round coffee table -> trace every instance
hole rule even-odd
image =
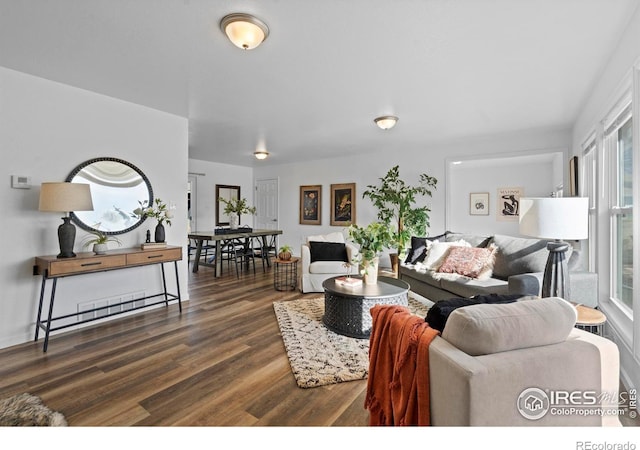
[[[336,277],[330,278],[322,282],[325,293],[325,310],[323,318],[324,325],[329,329],[337,333],[351,337],[364,339],[370,336],[372,324],[370,310],[373,306],[382,304],[408,306],[408,292],[410,287],[408,283],[394,278],[379,276],[377,284],[371,285],[362,284],[356,287],[347,287],[336,284]]]

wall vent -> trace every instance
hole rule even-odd
[[[111,314],[115,314],[128,311],[146,305],[144,298],[146,294],[144,290],[139,292],[129,293],[109,298],[98,299],[91,301],[77,304],[77,310],[80,314],[76,317],[78,322],[83,321],[102,318]],[[102,308],[104,309],[94,310],[97,308]]]

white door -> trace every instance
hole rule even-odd
[[[189,231],[196,231],[197,229],[196,216],[197,218],[197,177],[194,175],[189,175],[188,180],[187,202],[188,208],[188,226]]]
[[[256,228],[272,230],[278,229],[278,179],[265,179],[256,181],[256,195],[255,202],[257,211],[256,218]]]

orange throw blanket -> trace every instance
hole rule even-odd
[[[370,338],[369,369],[365,408],[370,411],[370,426],[388,425],[430,425],[429,378],[429,345],[439,332],[428,325],[423,318],[412,314],[406,307],[390,305],[377,305],[370,309],[373,321]]]

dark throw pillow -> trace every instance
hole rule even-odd
[[[345,244],[343,243],[313,241],[309,242],[310,250],[311,263],[318,261],[341,261],[348,262],[348,257]]]
[[[489,294],[485,295],[480,295],[470,298],[453,298],[436,302],[429,310],[425,319],[429,326],[441,332],[443,331],[449,316],[455,309],[466,306],[485,303],[512,303],[525,296],[518,294],[508,295]]]
[[[431,237],[421,237],[411,236],[411,246],[407,253],[407,256],[405,260],[405,264],[415,264],[419,262],[423,262],[426,256],[428,248],[427,241],[431,241],[432,242],[440,239],[444,239],[445,233],[440,235]]]

